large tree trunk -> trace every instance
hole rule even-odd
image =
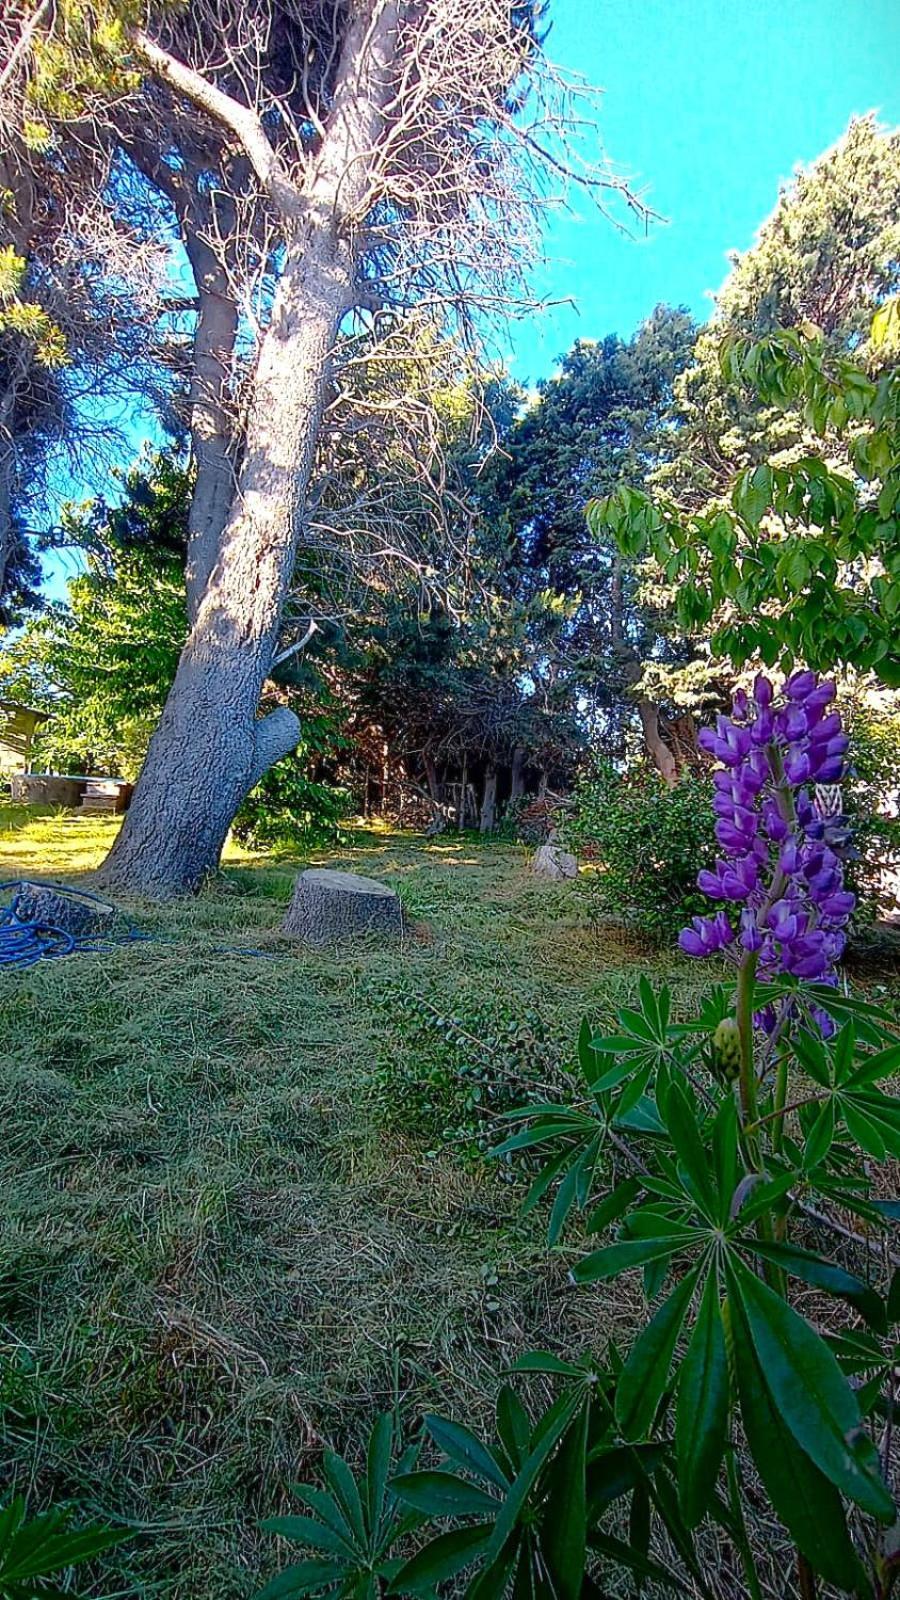
[[[296,746],[301,729],[297,717],[283,708],[257,721],[259,698],[274,651],[319,430],[327,359],[347,300],[347,284],[335,270],[334,251],[319,237],[305,251],[298,241],[289,248],[268,331],[262,344],[238,487],[216,563],[183,652],[159,726],[154,734],[131,807],[101,875],[106,883],[140,893],[162,895],[195,888],[216,865],[236,808],[273,762]]]
[[[281,173],[260,122],[146,39],[140,48],[166,79],[246,136],[258,173],[265,173],[270,193],[289,218],[284,262],[267,331],[260,348],[238,481],[218,553],[121,831],[101,872],[104,883],[136,893],[164,896],[196,888],[216,866],[236,808],[273,763],[298,744],[300,721],[286,708],[257,719],[260,694],[274,655],[320,430],[330,355],[342,317],[352,304],[355,272],[354,230],[369,193],[369,163],[380,136],[392,79],[389,69],[395,40],[396,10],[390,1],[373,12],[364,6],[349,25],[326,138],[308,188],[301,192]]]
[[[493,762],[489,762],[486,768],[480,819],[480,832],[484,835],[492,832],[495,824],[496,814],[496,802],[498,775],[496,766]]]
[[[186,585],[189,621],[194,622],[215,565],[234,494],[236,478],[234,460],[236,441],[228,404],[231,371],[239,317],[224,267],[208,244],[189,228],[185,229],[185,241],[198,289],[198,313],[194,339],[193,369],[190,393],[192,450],[197,474],[189,513]]]

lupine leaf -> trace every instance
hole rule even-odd
[[[894,1503],[875,1469],[874,1450],[862,1429],[858,1403],[838,1365],[835,1356],[814,1329],[777,1294],[736,1261],[729,1266],[729,1303],[738,1304],[773,1401],[799,1447],[832,1483],[865,1510],[883,1520],[894,1520]]]
[[[697,1282],[699,1269],[695,1269],[678,1284],[637,1339],[627,1359],[617,1386],[615,1408],[616,1419],[622,1436],[629,1440],[639,1440],[649,1432],[667,1381],[676,1342],[690,1307],[691,1298]]]
[[[696,1322],[680,1373],[677,1401],[675,1435],[679,1497],[683,1515],[689,1528],[695,1527],[705,1513],[712,1498],[726,1443],[729,1405],[729,1380],[727,1354],[715,1272],[709,1272]]]

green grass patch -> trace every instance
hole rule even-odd
[[[64,1498],[133,1527],[134,1541],[104,1558],[97,1580],[103,1592],[221,1600],[252,1594],[279,1560],[257,1521],[285,1507],[287,1483],[314,1470],[324,1442],[354,1449],[377,1411],[396,1398],[411,1412],[434,1406],[475,1421],[490,1408],[502,1368],[529,1344],[576,1352],[640,1313],[621,1292],[568,1293],[565,1257],[546,1255],[543,1216],[519,1220],[520,1180],[483,1159],[501,1109],[562,1082],[584,1011],[600,1023],[633,994],[646,961],[621,931],[591,927],[576,885],[537,883],[517,847],[450,838],[432,842],[373,832],[312,858],[382,878],[401,891],[412,926],[400,948],[307,952],[280,939],[279,926],[299,862],[231,854],[219,879],[196,900],[170,907],[123,907],[154,940],[0,973],[0,1486],[26,1491],[36,1506]],[[114,820],[0,813],[1,875],[58,878],[86,885],[114,835]],[[685,1003],[704,978],[696,968],[676,965],[673,979]]]

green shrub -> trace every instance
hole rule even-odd
[[[856,857],[848,865],[847,884],[858,897],[857,924],[871,923],[878,915],[898,910],[898,888],[900,884],[900,817],[892,813],[900,783],[900,713],[863,708],[850,712],[847,719],[851,740],[850,754],[851,774],[847,787],[847,813],[852,825]]]
[[[666,787],[658,775],[645,766],[621,774],[607,763],[600,763],[580,779],[575,792],[575,813],[564,829],[567,841],[583,856],[594,863],[596,871],[584,879],[594,915],[619,917],[654,939],[672,939],[691,916],[704,908],[705,900],[696,887],[696,875],[716,854],[710,781],[686,774],[674,788]]]
[[[252,791],[239,810],[233,825],[234,836],[242,843],[256,849],[289,848],[337,842],[341,835],[341,825],[349,810],[350,798],[347,791],[337,786],[309,778],[309,754],[302,751],[279,761]]]

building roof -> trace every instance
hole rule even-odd
[[[49,713],[10,700],[0,699],[0,744],[8,747],[23,755],[27,755],[35,729],[39,723],[48,719]]]

